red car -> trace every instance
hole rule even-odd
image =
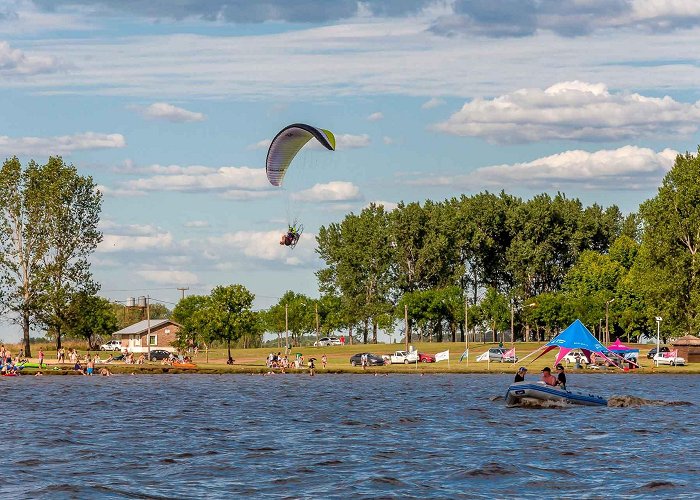
[[[418,353],[418,358],[420,362],[427,363],[431,363],[436,362],[436,359],[434,355],[423,353]]]

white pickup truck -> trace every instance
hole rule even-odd
[[[415,351],[395,351],[390,357],[390,362],[393,364],[401,364],[416,363],[418,360],[418,352],[414,350]]]

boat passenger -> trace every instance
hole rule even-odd
[[[558,384],[558,380],[551,374],[551,370],[549,367],[545,367],[542,371],[542,377],[541,379],[546,385],[551,386],[557,386]]]
[[[514,379],[514,382],[521,382],[525,381],[525,377],[527,370],[528,369],[524,367],[520,367],[517,372]]]
[[[566,390],[566,375],[564,371],[564,367],[561,363],[556,365],[557,375],[557,382],[560,387],[565,390]]]

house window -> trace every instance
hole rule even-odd
[[[157,346],[157,335],[150,335],[148,339],[148,345],[151,346]]]

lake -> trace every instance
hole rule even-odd
[[[503,401],[491,399],[504,394],[512,375],[324,375],[313,377],[298,375],[183,375],[90,377],[62,376],[0,378],[5,451],[2,455],[2,492],[9,498],[210,498],[242,496],[260,498],[434,497],[443,498],[603,497],[608,496],[697,498],[700,481],[700,439],[697,434],[700,376],[581,375],[569,374],[569,386],[607,396],[628,394],[652,399],[689,402],[693,405],[647,406],[622,408],[574,407],[550,409],[506,408]]]

